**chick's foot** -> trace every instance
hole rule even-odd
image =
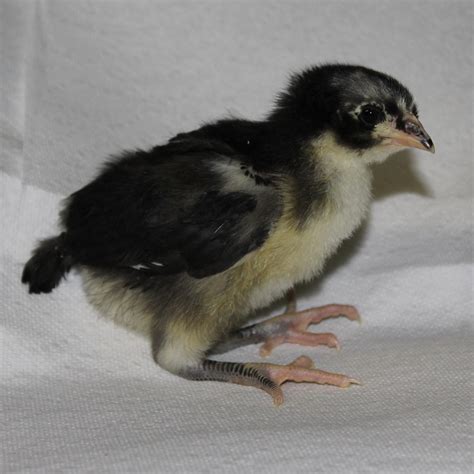
[[[340,344],[336,336],[331,333],[315,333],[307,331],[308,327],[313,324],[317,324],[326,319],[338,317],[344,317],[352,321],[360,321],[360,315],[355,307],[347,305],[330,304],[325,306],[312,308],[303,311],[295,312],[288,312],[265,321],[242,329],[241,332],[255,333],[260,335],[264,343],[260,349],[260,356],[268,356],[274,348],[284,343],[290,343],[308,346],[313,346],[324,345],[328,347],[339,349]]]
[[[307,330],[310,325],[317,324],[326,319],[340,317],[344,317],[353,321],[360,321],[360,314],[354,306],[334,304],[311,308],[301,311],[297,311],[295,289],[290,289],[287,294],[287,305],[285,313],[262,322],[247,326],[234,331],[224,340],[213,347],[208,353],[219,354],[236,348],[251,344],[264,343],[260,349],[260,355],[264,357],[269,356],[274,348],[284,343],[290,343],[308,346],[315,346],[322,345],[333,348],[340,349],[340,344],[336,336],[331,333],[314,333]]]
[[[309,357],[301,356],[288,365],[280,365],[265,363],[251,363],[223,362],[211,360],[205,360],[197,367],[190,369],[182,375],[187,378],[195,380],[209,380],[229,382],[259,388],[270,394],[275,405],[281,405],[284,399],[281,386],[285,381],[300,382],[305,382],[330,385],[342,388],[346,388],[353,384],[360,384],[357,380],[341,374],[327,372],[313,368],[313,362]]]

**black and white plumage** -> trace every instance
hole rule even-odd
[[[130,153],[117,162],[112,162],[98,179],[72,195],[63,216],[64,224],[71,236],[68,245],[77,262],[83,264],[130,268],[147,271],[157,275],[168,275],[186,272],[193,277],[200,278],[224,271],[264,242],[273,222],[281,212],[281,206],[273,200],[270,178],[258,175],[251,177],[235,150],[220,143],[198,139],[177,140],[147,152]],[[233,176],[225,176],[232,173],[241,177],[241,183],[233,183]]]
[[[305,344],[337,345],[331,337],[317,341],[300,327],[341,313],[355,319],[354,308],[328,307],[284,316],[240,330],[256,309],[266,305],[300,283],[319,274],[327,257],[335,251],[342,240],[350,236],[366,215],[370,201],[371,164],[406,146],[434,151],[433,143],[419,121],[417,108],[409,91],[392,77],[360,66],[326,65],[295,75],[266,120],[258,122],[233,119],[220,120],[188,133],[180,133],[167,143],[147,151],[128,152],[108,163],[96,179],[69,197],[61,217],[63,233],[40,244],[25,267],[22,279],[34,294],[51,291],[74,265],[84,274],[86,291],[92,303],[111,319],[151,338],[154,359],[164,368],[187,378],[230,381],[258,386],[272,393],[277,404],[283,400],[279,386],[284,380],[301,380],[345,386],[355,381],[344,376],[332,374],[333,379],[311,368],[307,358],[299,359],[292,365],[217,363],[205,357],[225,347],[261,341],[274,345],[284,340]]]

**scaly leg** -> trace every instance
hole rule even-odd
[[[186,378],[194,380],[222,381],[260,388],[271,395],[275,405],[282,405],[284,398],[280,385],[287,381],[300,382],[306,382],[331,385],[343,388],[348,387],[352,384],[359,384],[358,381],[341,374],[332,373],[314,369],[312,360],[305,356],[301,356],[288,365],[280,365],[265,363],[247,363],[225,362],[210,360],[205,360],[196,367],[186,369],[181,375]]]
[[[154,359],[159,365],[170,372],[188,379],[195,380],[221,381],[256,387],[262,389],[271,395],[276,406],[283,403],[283,394],[280,386],[287,381],[326,384],[344,388],[360,382],[345,375],[327,372],[313,368],[313,362],[307,356],[301,356],[288,365],[279,365],[267,363],[248,363],[224,362],[206,359],[206,354],[219,352],[210,348],[218,330],[218,325],[207,325],[204,331],[199,317],[185,325],[173,323],[163,327],[155,327],[152,336],[152,351]],[[265,341],[264,348],[268,353],[273,347],[286,341],[310,345],[324,344],[329,345],[337,345],[337,340],[334,335],[309,333],[304,331],[309,324],[317,323],[324,319],[343,315],[354,320],[358,319],[358,312],[351,306],[330,305],[324,307],[311,309],[297,313],[288,313],[237,331],[217,348],[223,350],[252,343]]]
[[[248,326],[233,332],[227,339],[213,348],[212,353],[222,353],[241,346],[263,342],[260,352],[260,356],[268,356],[275,347],[284,343],[291,343],[308,346],[323,345],[339,349],[340,345],[336,336],[331,333],[313,333],[306,330],[310,324],[317,324],[323,320],[336,317],[345,317],[354,321],[360,321],[359,313],[354,306],[333,304],[296,312],[296,300],[294,290],[290,290],[288,294],[288,303],[287,310],[284,314],[256,324]]]

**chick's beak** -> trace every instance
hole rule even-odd
[[[429,151],[429,152],[434,153],[435,149],[433,142],[421,123],[413,114],[409,114],[401,120],[401,125],[391,127],[389,133],[384,138],[388,139],[387,144],[405,147],[411,147]]]

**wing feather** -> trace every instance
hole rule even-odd
[[[244,256],[258,248],[264,243],[281,213],[281,197],[270,177],[251,173],[238,154],[224,144],[194,139],[175,141],[147,152],[138,151],[130,153],[111,163],[96,180],[71,196],[63,214],[63,223],[67,231],[67,247],[78,263],[97,266],[124,267],[151,274],[164,275],[186,272],[197,279],[224,271],[238,263]]]

